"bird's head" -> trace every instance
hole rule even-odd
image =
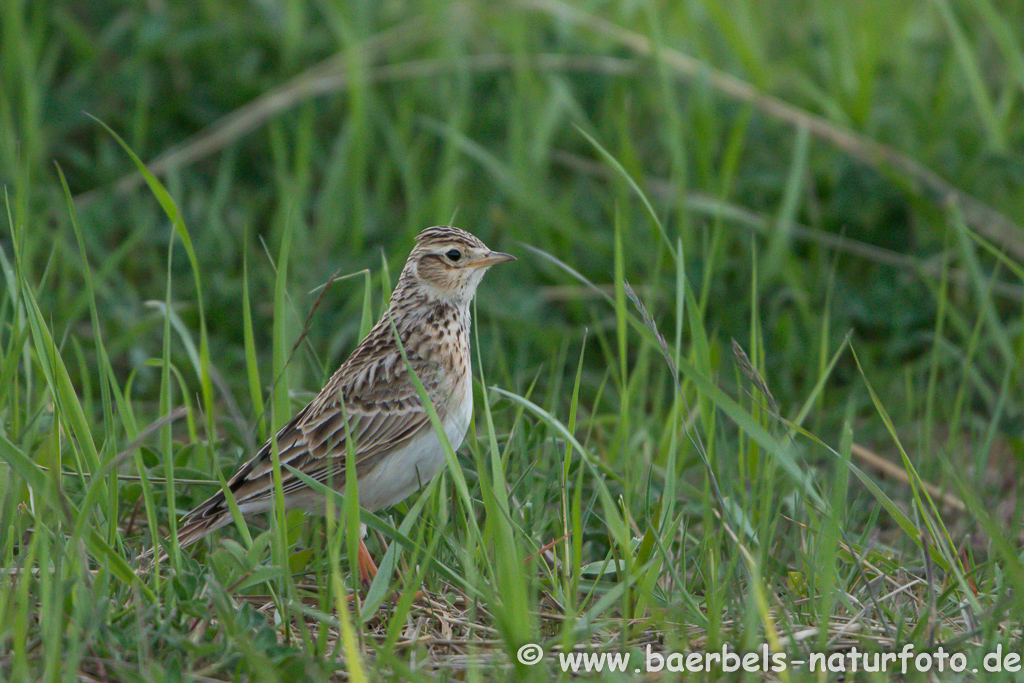
[[[416,244],[403,270],[401,278],[406,286],[417,286],[428,298],[459,304],[467,304],[471,301],[486,270],[491,266],[516,259],[509,254],[491,251],[482,241],[466,231],[451,226],[435,226],[422,231],[416,238]]]

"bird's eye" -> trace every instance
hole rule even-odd
[[[457,262],[461,259],[462,255],[460,251],[456,249],[452,249],[445,253],[447,258],[453,262]]]

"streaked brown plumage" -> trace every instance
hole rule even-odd
[[[470,303],[486,268],[515,258],[509,255],[490,251],[477,237],[455,227],[438,226],[421,231],[393,292],[387,311],[314,399],[276,434],[280,462],[343,491],[346,478],[346,414],[354,444],[360,505],[371,512],[395,504],[429,481],[444,465],[443,451],[410,377],[410,367],[423,384],[454,448],[460,446],[472,416],[472,395],[469,345]],[[274,499],[270,440],[227,483],[243,515],[271,510]],[[222,489],[182,518],[177,540],[185,547],[233,520]],[[281,474],[286,507],[324,513],[324,499],[282,466]],[[407,365],[395,340],[396,331],[408,358]]]

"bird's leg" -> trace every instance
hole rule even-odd
[[[359,541],[357,560],[360,576],[364,589],[368,591],[372,582],[378,571],[378,569],[369,552],[362,538]],[[414,595],[413,600],[425,597],[426,593],[422,590],[417,590]],[[400,595],[396,591],[393,599],[397,600]],[[353,598],[355,594],[349,595],[349,601]]]
[[[378,569],[371,556],[362,538],[360,536],[358,548],[358,566],[362,583],[368,588],[377,573]]]

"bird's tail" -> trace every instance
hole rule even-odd
[[[179,547],[184,548],[193,544],[211,532],[222,527],[231,522],[232,516],[226,510],[221,513],[202,517],[197,517],[190,520],[186,517],[183,524],[178,531],[177,540]],[[140,571],[148,571],[152,565],[154,556],[158,556],[160,564],[169,560],[169,554],[166,549],[166,544],[170,544],[170,538],[167,538],[162,546],[156,546],[147,550],[138,557]]]

